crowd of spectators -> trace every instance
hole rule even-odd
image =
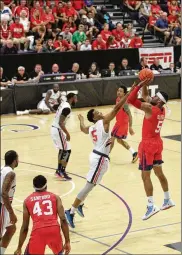
[[[68,73],[76,73],[76,80],[87,79],[93,79],[103,77],[113,77],[120,76],[131,75],[134,70],[129,66],[128,59],[123,58],[118,68],[114,62],[110,62],[106,68],[101,70],[96,62],[93,62],[87,72],[85,74],[81,69],[79,63],[73,63],[72,67],[68,71]],[[13,77],[7,77],[4,72],[2,67],[0,67],[0,87],[6,87],[9,85],[16,85],[38,83],[42,75],[47,74],[54,75],[58,75],[62,73],[60,69],[58,64],[54,63],[51,68],[50,71],[45,73],[40,64],[36,64],[33,70],[28,74],[24,66],[19,66]],[[145,68],[150,68],[154,73],[159,74],[163,72],[163,71],[171,73],[181,73],[181,56],[178,62],[174,64],[175,63],[170,63],[168,68],[163,68],[158,58],[155,58],[153,64],[149,67],[147,63],[147,58],[141,58],[139,64],[135,68],[135,75],[139,71]]]
[[[114,25],[109,15],[104,6],[99,10],[94,7],[91,0],[77,0],[65,1],[54,0],[50,1],[38,0],[5,0],[0,2],[0,41],[2,54],[13,54],[24,51],[33,51],[38,53],[49,52],[57,52],[81,50],[101,50],[123,48],[138,48],[143,46],[143,42],[141,37],[132,26],[131,22],[124,27],[121,21]],[[163,10],[156,0],[132,1],[128,0],[124,1],[123,7],[133,19],[136,19],[143,25],[161,38],[164,37],[165,42],[179,45],[181,41],[181,30],[180,11],[178,1],[172,0],[163,5]]]

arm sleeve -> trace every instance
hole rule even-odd
[[[67,117],[70,113],[71,112],[70,108],[65,108],[62,110],[62,114],[60,115],[64,115],[62,116]]]
[[[141,86],[137,86],[131,93],[128,98],[128,103],[132,104],[133,106],[139,109],[141,109],[141,104],[142,104],[140,100],[137,99],[138,91],[140,90]]]

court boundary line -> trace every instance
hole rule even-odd
[[[116,242],[111,246],[107,245],[109,244],[104,244],[108,247],[111,247],[105,251],[102,255],[106,255],[107,254],[118,246],[125,238],[129,232],[132,225],[132,213],[130,208],[124,199],[118,194],[112,190],[105,186],[101,184],[97,185],[100,186],[105,189],[107,190],[117,197],[125,206],[127,210],[129,219],[128,224],[128,225],[125,231],[117,242]],[[55,168],[50,167],[42,165],[30,163],[29,162],[19,161],[19,163],[21,163],[29,165],[36,166],[53,170],[55,170]],[[74,173],[68,172],[70,174],[83,179],[85,180],[86,178],[80,175]],[[126,254],[131,254],[123,251],[122,251],[123,252]],[[92,240],[94,241],[96,241],[97,240]],[[88,238],[90,237],[85,237]],[[89,239],[91,240],[93,239]],[[75,233],[76,235],[76,232]],[[118,248],[117,249],[118,251]]]

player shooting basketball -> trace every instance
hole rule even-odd
[[[152,80],[148,79],[145,83],[139,83],[138,85],[132,92],[128,98],[128,102],[145,113],[143,122],[142,135],[142,140],[139,146],[139,152],[138,150],[139,158],[139,169],[142,170],[142,179],[143,181],[148,203],[147,210],[146,214],[141,219],[146,220],[155,214],[160,210],[154,203],[153,196],[153,187],[151,179],[151,170],[154,169],[154,171],[159,180],[161,185],[164,192],[164,202],[161,208],[161,210],[166,210],[175,205],[171,199],[169,193],[168,182],[162,170],[162,166],[163,160],[162,161],[163,142],[161,138],[160,133],[165,117],[165,110],[164,106],[168,100],[168,95],[164,92],[158,92],[152,99],[149,95],[146,85]],[[142,87],[143,92],[143,96],[146,101],[142,103],[137,97],[138,93]]]

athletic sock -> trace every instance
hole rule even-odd
[[[70,210],[70,214],[74,214],[77,208],[76,208],[72,206]]]
[[[170,199],[170,195],[168,190],[167,192],[164,192],[164,199]]]
[[[61,171],[61,173],[65,173],[65,171],[66,167],[61,165],[60,173]]]
[[[148,206],[153,206],[154,205],[153,196],[148,196],[150,197],[147,197],[148,202]]]
[[[131,147],[130,146],[129,150],[132,155],[135,153],[135,150]]]
[[[82,205],[84,204],[84,201],[83,201],[79,204]]]
[[[2,247],[0,247],[1,255],[4,255],[6,248]]]

